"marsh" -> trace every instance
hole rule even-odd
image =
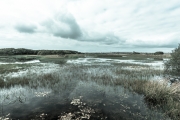
[[[176,118],[176,116],[172,116],[164,113],[166,112],[160,104],[157,98],[150,102],[148,98],[150,93],[144,88],[149,82],[154,85],[158,83],[168,89],[168,81],[165,80],[163,76],[163,61],[151,60],[148,59],[144,60],[124,60],[118,59],[90,57],[88,58],[82,57],[84,58],[69,59],[63,64],[58,64],[51,62],[40,62],[39,60],[35,60],[22,62],[1,62],[0,66],[1,68],[1,90],[0,94],[1,110],[1,119],[9,118],[10,119],[57,119],[63,120],[66,119],[107,119],[111,120],[122,119],[143,119],[170,119],[170,117]],[[72,104],[74,100],[78,104]],[[156,100],[157,104],[153,104]]]

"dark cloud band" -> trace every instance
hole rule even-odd
[[[34,25],[29,25],[21,24],[17,24],[15,27],[15,28],[18,32],[25,33],[30,33],[31,34],[36,32],[34,31],[38,28]]]

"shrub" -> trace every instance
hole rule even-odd
[[[155,55],[163,55],[165,53],[161,51],[158,51],[153,54]]]
[[[172,51],[170,60],[168,60],[165,64],[165,72],[172,74],[178,75],[180,72],[180,43],[179,46]]]
[[[133,54],[139,54],[141,53],[137,52],[133,51]]]

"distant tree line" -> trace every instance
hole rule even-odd
[[[159,55],[163,55],[165,53],[161,51],[158,51],[154,53],[146,53],[146,54]],[[133,51],[133,54],[140,54],[142,53],[138,52]]]
[[[153,54],[155,55],[163,55],[165,53],[161,51],[158,51]]]
[[[34,50],[22,48],[14,49],[16,48],[2,48],[4,49],[0,49],[0,55],[50,55],[55,54],[59,55],[72,54],[80,54],[80,52],[68,50]]]

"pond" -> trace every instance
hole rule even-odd
[[[124,61],[111,59],[89,58],[82,58],[75,60],[69,60],[67,64],[61,65],[50,63],[41,63],[37,61],[35,62],[15,63],[17,68],[19,64],[31,64],[25,69],[21,69],[15,72],[12,72],[1,74],[1,78],[4,80],[6,87],[2,87],[0,90],[0,119],[26,120],[30,119],[41,120],[45,119],[50,120],[78,120],[85,119],[98,120],[104,119],[111,120],[115,120],[119,119],[124,120],[130,119],[135,120],[143,120],[148,119],[158,120],[162,119],[164,120],[170,118],[165,117],[161,111],[154,108],[149,107],[144,100],[144,96],[130,91],[122,86],[115,84],[120,79],[126,80],[127,79],[132,79],[132,81],[136,77],[143,79],[152,79],[152,75],[147,72],[159,69],[157,70],[161,71],[162,63],[161,65],[160,62],[155,62],[151,63],[151,66],[147,66],[150,63],[146,63],[138,64],[141,62],[133,61]],[[130,69],[132,72],[140,69],[138,68],[144,69],[145,74],[140,71],[131,75],[125,75]],[[161,75],[161,72],[155,72],[154,75]],[[154,68],[152,67],[153,65],[157,67]],[[122,65],[126,63],[126,65]]]

